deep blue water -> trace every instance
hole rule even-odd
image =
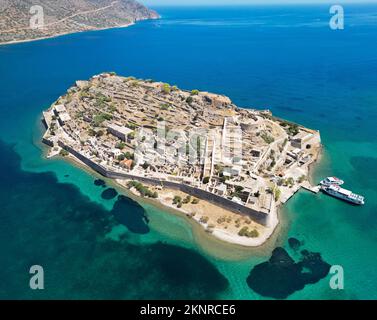
[[[6,170],[1,173],[0,250],[7,258],[1,260],[0,277],[1,282],[0,297],[28,298],[36,296],[24,285],[28,274],[20,274],[32,263],[45,264],[55,278],[49,282],[53,288],[43,293],[41,297],[80,298],[108,298],[179,297],[222,297],[260,299],[246,284],[246,278],[258,259],[236,262],[223,261],[201,251],[190,235],[190,226],[178,219],[171,222],[181,231],[161,232],[158,222],[164,213],[156,213],[151,209],[134,209],[134,202],[101,199],[103,188],[93,185],[94,178],[62,161],[44,161],[38,141],[40,137],[39,117],[41,112],[59,97],[78,79],[85,79],[103,71],[115,71],[119,74],[164,81],[189,89],[198,89],[226,94],[241,107],[270,108],[276,115],[321,130],[324,146],[324,158],[314,175],[316,180],[327,174],[336,174],[345,179],[348,185],[368,198],[364,208],[356,208],[327,197],[301,193],[288,204],[283,216],[289,223],[288,235],[302,239],[309,250],[321,253],[327,263],[344,265],[347,284],[343,292],[330,291],[327,278],[294,294],[290,298],[377,298],[377,277],[374,271],[377,261],[375,246],[377,238],[377,195],[376,188],[377,136],[374,129],[377,119],[377,5],[345,6],[346,30],[334,31],[328,27],[329,15],[327,6],[299,7],[156,8],[163,15],[161,20],[143,22],[129,28],[76,34],[40,41],[0,47],[0,138],[7,143],[14,143],[24,172],[17,165],[18,159],[9,146],[1,146],[2,165]],[[171,265],[186,254],[194,269],[186,269],[181,277],[177,277]],[[106,239],[106,230],[119,224],[128,230],[114,243]],[[90,270],[82,279],[75,273],[88,263]],[[146,263],[158,264],[158,272],[149,273]],[[144,276],[132,278],[129,273],[140,267]],[[105,290],[104,285],[110,276],[115,281]],[[102,215],[115,217],[111,223],[101,219]],[[124,282],[117,281],[124,272],[127,276]],[[75,252],[86,252],[79,258],[75,259]],[[194,274],[185,281],[186,274]],[[272,252],[266,252],[266,261]],[[172,253],[178,258],[171,260]]]

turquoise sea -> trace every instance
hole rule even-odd
[[[0,299],[141,299],[145,298],[190,299],[214,298],[247,299],[265,299],[247,287],[246,279],[254,265],[269,259],[274,248],[281,245],[294,255],[288,247],[287,239],[292,236],[303,242],[305,249],[320,253],[326,262],[344,267],[344,290],[332,290],[329,285],[330,276],[291,294],[287,299],[377,299],[377,139],[377,5],[346,5],[345,10],[345,29],[336,31],[329,29],[329,7],[325,6],[175,7],[155,8],[162,16],[162,20],[142,22],[128,28],[74,34],[40,41],[0,46]],[[270,109],[276,115],[321,131],[324,147],[323,158],[312,174],[315,182],[328,175],[336,175],[346,180],[346,186],[366,196],[366,206],[355,207],[326,196],[300,192],[287,205],[281,214],[282,226],[278,235],[262,249],[238,249],[212,240],[184,218],[169,213],[145,203],[138,204],[127,198],[105,200],[101,195],[105,189],[94,184],[95,176],[59,159],[46,160],[40,140],[42,131],[40,114],[78,79],[85,79],[103,71],[114,71],[121,75],[155,79],[177,85],[182,88],[206,90],[226,94],[240,107]],[[45,274],[45,290],[33,291],[29,288],[29,267],[36,264],[43,266]]]

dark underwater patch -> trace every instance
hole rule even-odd
[[[278,247],[273,252],[269,261],[256,265],[251,271],[247,279],[247,283],[252,290],[263,296],[278,299],[284,299],[295,292],[303,289],[305,285],[315,283],[327,276],[331,266],[323,261],[319,253],[314,253],[304,250],[301,253],[302,256],[299,262],[296,263],[289,255],[285,249]]]
[[[111,200],[115,198],[118,194],[118,192],[113,188],[109,188],[105,190],[104,190],[101,195],[102,198],[106,200]]]
[[[106,182],[104,180],[100,179],[96,179],[94,182],[94,185],[97,186],[106,186]]]
[[[150,230],[148,226],[149,221],[146,215],[144,208],[135,201],[120,194],[111,212],[114,216],[117,221],[127,227],[131,232],[141,234],[147,234]]]
[[[295,250],[296,251],[300,248],[302,244],[301,244],[300,240],[299,240],[295,238],[292,237],[288,239],[288,243],[291,249]]]
[[[105,235],[116,222],[111,213],[82,195],[77,187],[71,184],[63,184],[58,182],[54,174],[25,172],[20,169],[20,160],[14,150],[0,142],[0,165],[4,168],[0,172],[0,208],[0,245],[1,257],[0,280],[0,299],[186,299],[216,299],[228,286],[227,280],[206,258],[195,251],[161,243],[150,245],[136,245],[128,243],[126,239],[119,241],[106,240]],[[29,268],[36,264],[43,266],[45,273],[45,290],[30,290],[28,284],[30,279]],[[123,197],[117,201],[120,216],[135,211],[137,205]]]

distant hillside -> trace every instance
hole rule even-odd
[[[139,20],[154,19],[159,18],[159,15],[154,11],[147,8],[134,0],[120,0],[116,1],[112,0],[0,0],[0,44],[12,42],[24,41],[49,37],[65,34],[90,30],[102,29],[125,26]],[[37,10],[30,13],[31,8],[36,5],[43,7],[44,24],[43,28],[31,28],[30,22],[36,15]]]

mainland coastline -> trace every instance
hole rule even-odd
[[[92,1],[83,0],[78,3],[66,0],[62,0],[56,3],[46,0],[39,1],[37,5],[32,5],[29,1],[21,0],[16,3],[9,3],[5,2],[3,10],[0,13],[0,26],[7,26],[8,29],[3,29],[0,36],[0,45],[6,45],[47,39],[76,33],[128,27],[140,21],[152,19],[159,19],[160,15],[155,11],[148,8],[134,0],[106,0],[96,3]]]

